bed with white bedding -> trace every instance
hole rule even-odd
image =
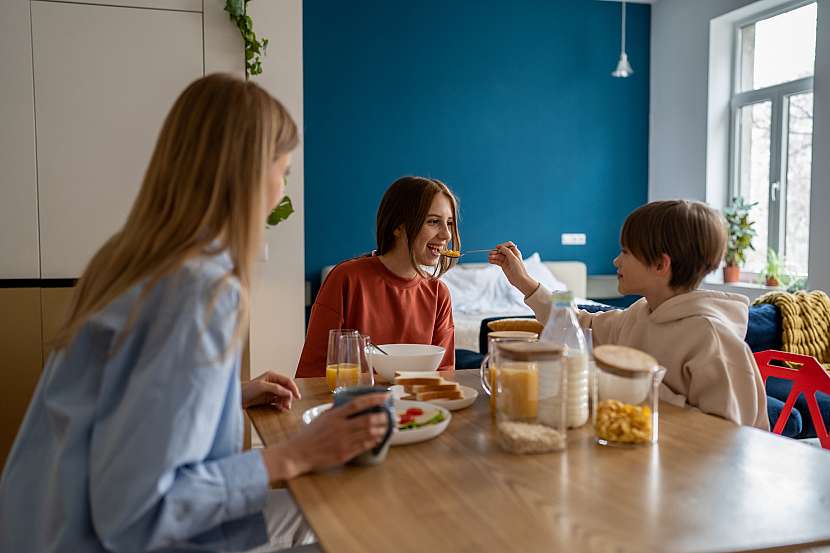
[[[456,348],[479,352],[479,333],[482,320],[490,317],[532,315],[532,311],[524,303],[522,294],[509,284],[499,267],[485,263],[461,263],[441,277],[449,289],[452,298]],[[542,261],[537,252],[525,259],[525,265],[530,275],[551,290],[572,290],[578,304],[591,304],[596,303],[585,299],[587,287],[587,269],[584,263],[576,261]],[[323,281],[333,266],[323,267],[321,276]]]
[[[532,311],[525,305],[522,294],[508,283],[500,268],[486,263],[461,263],[447,273],[442,278],[450,290],[453,304],[453,316],[455,327],[455,348],[478,352],[480,326],[483,319],[490,317],[532,315]],[[537,252],[525,259],[525,265],[530,275],[550,290],[569,290],[573,292],[578,304],[595,303],[585,299],[587,284],[587,269],[584,263],[576,261],[565,261],[543,262]]]

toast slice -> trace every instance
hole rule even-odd
[[[408,393],[418,393],[432,391],[445,391],[460,390],[460,385],[456,382],[452,382],[444,381],[438,384],[414,385],[404,385],[404,391]]]
[[[443,378],[439,374],[425,373],[418,375],[418,373],[409,373],[405,376],[397,376],[395,379],[395,384],[406,386],[421,385],[439,385],[443,383]]]
[[[445,391],[429,391],[413,393],[403,397],[401,399],[409,400],[424,401],[436,400],[437,399],[448,400],[463,399],[463,394],[461,390],[447,390]]]

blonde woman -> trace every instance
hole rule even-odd
[[[297,128],[282,105],[255,84],[224,75],[210,75],[191,84],[176,101],[164,123],[139,194],[124,226],[97,251],[80,279],[68,318],[58,337],[0,480],[0,551],[70,551],[243,550],[267,541],[263,509],[269,516],[270,544],[287,547],[312,536],[285,492],[269,491],[269,486],[313,469],[338,464],[376,445],[386,432],[386,420],[382,413],[350,418],[353,413],[384,402],[385,396],[367,396],[324,415],[298,435],[277,446],[242,452],[242,407],[267,402],[287,410],[299,393],[292,380],[274,373],[240,386],[240,348],[245,336],[251,274],[269,210],[281,199],[291,151],[298,142]]]

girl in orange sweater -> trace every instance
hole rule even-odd
[[[457,200],[449,188],[440,180],[411,176],[398,179],[386,191],[378,208],[376,229],[377,249],[371,255],[348,260],[337,265],[325,279],[312,308],[306,339],[296,373],[297,377],[325,376],[328,330],[342,328],[356,329],[372,338],[373,343],[416,343],[437,345],[446,348],[440,369],[454,368],[454,329],[450,296],[447,286],[438,279],[457,261],[439,254],[451,245],[460,250],[460,238],[457,226]]]

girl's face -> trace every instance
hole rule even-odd
[[[285,195],[285,178],[290,172],[290,153],[286,153],[278,157],[271,167],[268,179],[267,200],[267,209],[269,213],[275,208]]]
[[[455,224],[451,202],[445,194],[439,193],[434,196],[424,223],[413,241],[413,253],[417,264],[425,266],[435,266],[440,259],[440,252],[446,249],[452,237],[452,230]]]

